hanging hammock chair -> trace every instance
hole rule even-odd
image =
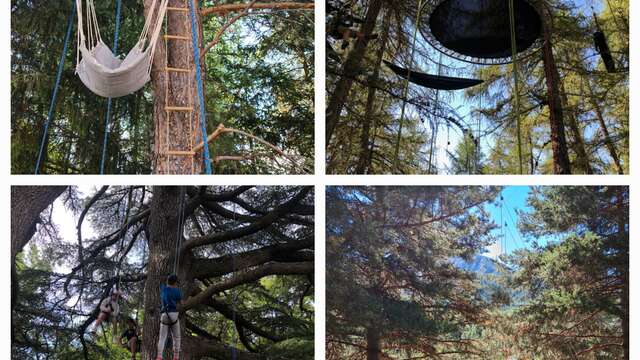
[[[440,90],[458,90],[467,88],[481,84],[484,80],[475,79],[471,79],[431,75],[402,68],[384,60],[384,63],[395,73],[399,76],[415,84],[428,88]]]
[[[154,0],[145,20],[145,24],[138,41],[123,60],[119,59],[102,40],[95,10],[94,0],[86,0],[86,12],[83,13],[82,0],[76,0],[78,11],[78,44],[76,72],[81,80],[93,93],[106,98],[115,98],[124,96],[137,91],[150,81],[151,67],[157,42],[161,31],[164,18],[168,4],[168,0]],[[84,15],[86,15],[86,30],[87,34],[85,37]]]

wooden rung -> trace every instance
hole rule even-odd
[[[173,11],[188,12],[189,10],[188,8],[172,7],[167,7],[167,11]]]
[[[171,67],[167,67],[166,66],[165,71],[170,72],[177,72],[186,73],[190,73],[191,71],[190,69],[174,68]]]
[[[176,151],[167,151],[164,153],[165,155],[184,156],[195,156],[196,154],[196,152],[192,151],[180,151],[174,150]]]
[[[186,36],[174,35],[163,35],[164,39],[177,40],[189,40],[190,38]]]
[[[194,109],[191,107],[184,107],[170,106],[166,106],[165,109],[167,111],[191,111]]]

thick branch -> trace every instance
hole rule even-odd
[[[190,250],[196,247],[223,242],[236,239],[256,233],[266,228],[288,213],[299,204],[300,201],[311,191],[311,187],[305,187],[290,200],[276,208],[258,220],[246,226],[219,233],[215,233],[205,236],[192,239],[186,242],[183,246],[182,251]]]
[[[230,289],[243,284],[254,282],[266,276],[275,275],[300,275],[313,273],[314,269],[314,262],[304,262],[302,263],[269,263],[256,268],[239,273],[230,278],[212,285],[200,293],[194,296],[189,298],[181,305],[179,310],[183,312],[207,302],[214,294]]]
[[[314,2],[309,3],[299,2],[279,2],[277,3],[262,3],[254,4],[251,8],[258,9],[285,10],[303,10],[301,9],[311,10],[315,8]],[[227,4],[204,8],[201,10],[202,16],[221,14],[232,12],[242,11],[246,8],[247,4]]]

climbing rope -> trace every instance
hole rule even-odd
[[[39,172],[48,136],[50,124],[52,122],[55,110],[58,92],[60,85],[62,73],[65,63],[66,55],[68,48],[69,42],[73,28],[74,21],[73,21],[76,15],[77,9],[75,2],[74,3],[73,9],[68,21],[68,24],[64,42],[63,49],[60,59],[53,91],[48,114],[41,142],[34,174],[35,172],[36,176]]]
[[[520,175],[524,174],[523,169],[522,142],[521,130],[520,107],[519,80],[518,70],[516,34],[514,0],[509,0],[509,9],[510,27],[511,37],[512,59],[514,83],[514,98],[515,102],[514,109],[514,115],[516,119],[517,143],[517,147],[519,166],[519,171]]]
[[[105,119],[105,125],[103,145],[101,161],[100,166],[100,175],[104,174],[104,169],[106,160],[107,152],[107,147],[110,129],[109,130],[109,125],[111,117],[112,107],[112,98],[108,98],[107,103],[107,113]],[[117,55],[121,20],[122,0],[117,0],[116,17],[115,31],[114,38],[113,53]]]
[[[399,156],[400,144],[402,136],[402,131],[406,108],[407,99],[409,87],[409,79],[411,75],[416,46],[417,35],[421,20],[421,16],[423,8],[422,5],[422,0],[419,0],[418,4],[418,8],[415,27],[412,42],[412,48],[410,58],[410,62],[408,68],[407,76],[403,92],[403,102],[402,106],[398,133],[395,150],[395,164],[396,170],[399,170]]]
[[[232,288],[232,318],[233,326],[236,327],[237,315],[236,311],[237,297],[237,292]],[[234,329],[232,337],[232,346],[231,350],[232,354],[232,360],[237,360],[237,348],[236,350],[237,344],[237,329]],[[235,254],[232,248],[231,254],[232,260],[232,277],[235,282],[236,276],[236,263]],[[236,205],[237,204],[233,203],[233,210],[234,226],[237,221],[236,216]]]
[[[180,199],[178,213],[178,224],[176,244],[176,249],[174,259],[173,270],[172,274],[177,274],[178,268],[179,267],[180,251],[183,235],[184,218],[185,202],[185,187],[180,187]]]
[[[200,117],[203,146],[203,158],[205,169],[205,173],[209,175],[212,174],[212,169],[208,141],[208,134],[206,124],[206,115],[204,98],[204,94],[200,62],[200,50],[196,34],[197,24],[193,0],[188,0],[189,9],[191,21],[191,30],[192,45],[194,53],[195,73],[197,85],[197,90],[199,102]]]

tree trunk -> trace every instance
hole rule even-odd
[[[549,21],[542,15],[543,23],[543,32],[544,40],[542,49],[549,107],[550,119],[550,129],[553,154],[554,174],[571,174],[571,167],[567,148],[563,116],[563,112],[559,87],[559,75],[555,60],[553,53],[552,42],[552,36]],[[546,11],[541,12],[543,15]]]
[[[144,322],[141,354],[143,360],[154,360],[157,356],[156,351],[159,337],[160,319],[160,284],[164,282],[167,276],[173,272],[172,268],[176,252],[178,228],[179,202],[180,191],[178,187],[154,187],[153,192],[154,196],[150,206],[150,213],[148,221],[149,236],[148,241],[149,252],[147,277],[144,290]],[[181,272],[177,270],[180,281],[180,287],[184,283]],[[181,359],[189,359],[184,347]],[[184,340],[184,327],[183,320],[181,317],[182,336]],[[170,358],[167,353],[164,358]]]
[[[354,48],[349,54],[342,68],[342,72],[328,103],[326,114],[326,134],[325,138],[326,142],[325,146],[328,147],[338,122],[341,113],[350,91],[353,84],[353,80],[359,72],[362,64],[367,46],[369,42],[369,38],[375,27],[377,19],[382,7],[383,0],[371,0],[366,16],[365,21],[360,31],[364,34],[356,42]]]
[[[11,186],[11,261],[15,264],[15,257],[29,241],[36,232],[36,226],[40,221],[40,214],[58,198],[67,187],[65,186]]]
[[[601,109],[595,96],[591,84],[588,80],[587,85],[589,93],[589,98],[595,112],[598,121],[604,136],[604,141],[609,153],[613,160],[619,175],[624,175],[624,170],[621,164],[615,145],[612,140]]]
[[[583,173],[588,174],[593,174],[593,171],[590,165],[590,162],[585,147],[583,136],[578,124],[575,111],[569,110],[567,115],[568,125],[571,131],[574,140],[573,147],[576,154],[576,163]],[[562,102],[563,107],[568,108],[568,100],[565,88],[564,81],[561,86]]]
[[[366,336],[367,344],[367,360],[379,360],[381,352],[380,345],[380,335],[378,330],[370,327],[371,328],[367,328]]]
[[[192,46],[190,13],[186,11],[167,11],[167,35],[184,36],[189,39],[169,39],[165,45],[164,37],[158,41],[152,69],[152,87],[154,91],[154,121],[153,170],[154,174],[196,174],[202,171],[202,153],[194,156],[184,155],[168,155],[169,151],[189,151],[201,141],[200,113],[195,80],[195,64]],[[169,7],[188,9],[188,2],[194,0],[169,0]],[[198,45],[202,51],[202,41],[200,15],[196,8],[197,20],[196,38],[200,41]],[[193,111],[166,111],[165,106],[191,108]],[[165,72],[166,67],[180,69],[189,69],[191,72]],[[145,13],[149,12],[152,0],[145,0]]]
[[[17,281],[16,265],[15,263],[17,255],[31,239],[37,230],[37,224],[40,223],[40,214],[48,207],[66,190],[67,186],[12,186],[11,190],[11,292],[12,290],[11,298],[12,310],[19,295],[19,285]],[[13,323],[13,312],[11,322]]]
[[[369,80],[369,85],[368,94],[362,126],[362,130],[360,142],[360,151],[359,160],[356,169],[356,174],[365,174],[368,167],[370,167],[370,158],[369,154],[370,142],[373,141],[370,134],[372,125],[375,130],[376,124],[375,115],[373,111],[376,98],[376,87],[379,77],[380,68],[386,48],[389,32],[389,18],[385,16],[383,24],[383,32],[379,48],[376,57],[375,68]]]

